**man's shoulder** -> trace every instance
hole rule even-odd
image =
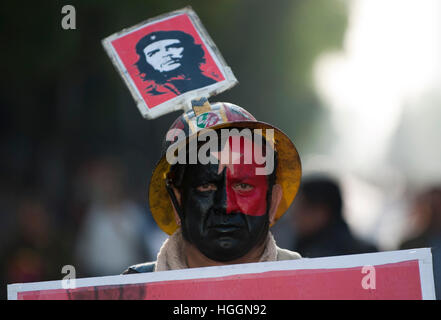
[[[147,262],[134,265],[131,266],[126,269],[122,274],[132,274],[139,273],[154,272],[156,264],[156,261],[151,261],[153,262]]]
[[[126,269],[122,274],[131,274],[140,273],[153,272],[155,271],[156,261],[151,261],[153,262],[147,262],[134,265],[131,266]],[[277,247],[277,261],[288,260],[292,260],[299,259],[302,257],[299,253],[285,249],[284,249]]]
[[[300,259],[301,257],[301,255],[299,253],[285,249],[284,249],[277,247],[277,261],[287,260],[291,260]]]

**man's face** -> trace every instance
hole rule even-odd
[[[199,164],[187,165],[183,179],[181,203],[182,211],[181,224],[185,239],[197,247],[204,255],[213,260],[225,262],[234,260],[243,256],[262,242],[266,238],[269,226],[268,180],[266,175],[256,175],[256,164],[240,164],[226,165],[210,164],[205,165]]]
[[[168,72],[176,69],[180,67],[184,49],[180,41],[176,39],[167,39],[165,40],[160,40],[149,45],[143,50],[147,61],[154,69],[160,72]]]

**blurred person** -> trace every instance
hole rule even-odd
[[[16,237],[7,245],[1,258],[3,271],[2,272],[3,281],[6,284],[32,282],[52,280],[62,278],[61,270],[63,265],[69,262],[67,251],[63,246],[63,240],[60,236],[56,234],[56,226],[53,225],[53,218],[46,206],[40,198],[33,196],[27,196],[20,199],[18,205],[16,213],[17,224]],[[6,287],[3,287],[1,295],[6,294]]]
[[[134,201],[130,200],[127,194],[126,180],[127,176],[126,169],[117,159],[109,158],[104,158],[91,163],[86,168],[84,186],[78,186],[84,188],[90,197],[90,203],[80,230],[77,236],[78,240],[76,246],[76,258],[78,265],[78,272],[84,273],[84,276],[100,276],[117,274],[128,264],[151,257],[145,238],[149,236],[148,229],[148,222],[144,212]]]
[[[14,213],[14,205],[17,200],[15,199],[17,194],[13,187],[5,181],[3,176],[0,180],[0,208],[1,212],[0,217],[0,253],[3,252],[9,241],[13,236],[13,228],[16,217]]]
[[[201,45],[195,43],[194,38],[189,34],[177,30],[175,31],[159,31],[148,34],[139,40],[136,45],[136,49],[139,59],[136,64],[143,80],[149,83],[146,90],[149,95],[160,95],[166,93],[171,93],[178,95],[191,90],[207,86],[216,83],[216,80],[204,75],[200,69],[200,65],[205,62],[204,53]]]
[[[292,208],[291,214],[293,227],[295,231],[294,250],[298,251],[302,256],[313,258],[318,257],[342,255],[365,253],[378,251],[375,246],[355,237],[344,219],[343,212],[343,201],[341,191],[337,182],[328,176],[309,176],[303,180],[301,184],[298,197]]]
[[[164,243],[158,253],[156,261],[137,264],[129,267],[123,274],[161,271],[245,263],[300,259],[300,254],[278,247],[269,229],[286,211],[296,195],[301,175],[300,159],[292,141],[282,132],[268,124],[258,121],[243,108],[227,103],[218,103],[210,105],[207,101],[199,111],[196,107],[180,116],[171,126],[167,135],[180,132],[188,139],[196,138],[199,132],[194,129],[197,122],[200,127],[213,129],[210,133],[218,135],[220,128],[238,128],[258,129],[273,130],[275,148],[263,138],[259,141],[252,138],[241,137],[241,142],[235,145],[228,143],[231,136],[222,143],[222,139],[213,138],[215,150],[209,151],[217,161],[203,162],[199,156],[194,163],[181,163],[169,164],[165,150],[179,148],[186,151],[186,157],[189,158],[187,139],[166,140],[163,154],[152,175],[149,188],[149,201],[150,209],[159,227],[170,236]],[[268,156],[264,162],[255,160],[258,148],[264,148],[260,152]],[[199,153],[204,147],[207,152],[205,143],[200,143],[198,147]],[[242,161],[230,161],[229,153]],[[245,151],[254,150],[247,161]],[[209,118],[212,121],[197,121]]]
[[[434,186],[418,194],[413,204],[410,217],[412,221],[412,235],[400,244],[400,249],[408,249],[428,247],[441,247],[441,186]]]

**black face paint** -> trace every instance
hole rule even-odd
[[[180,210],[181,225],[184,238],[195,246],[207,257],[216,261],[225,262],[237,259],[243,256],[266,239],[269,227],[269,218],[268,214],[269,206],[268,201],[271,197],[267,183],[264,189],[267,204],[264,215],[252,215],[241,212],[237,209],[232,211],[228,210],[227,191],[227,168],[218,174],[218,164],[210,164],[204,165],[196,164],[194,165],[186,165],[185,171],[180,188],[182,196]]]

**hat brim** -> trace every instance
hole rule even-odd
[[[297,194],[301,178],[301,164],[298,152],[290,138],[277,128],[269,124],[258,121],[237,121],[233,122],[228,122],[209,128],[214,130],[231,127],[257,129],[274,129],[274,143],[277,154],[276,183],[282,186],[282,196],[273,224],[286,212]],[[170,197],[166,189],[166,178],[171,166],[164,155],[157,164],[152,175],[149,186],[149,206],[154,219],[160,228],[166,233],[170,235],[174,233],[178,227],[175,220],[174,213]],[[186,141],[196,136],[199,133],[193,133]]]

